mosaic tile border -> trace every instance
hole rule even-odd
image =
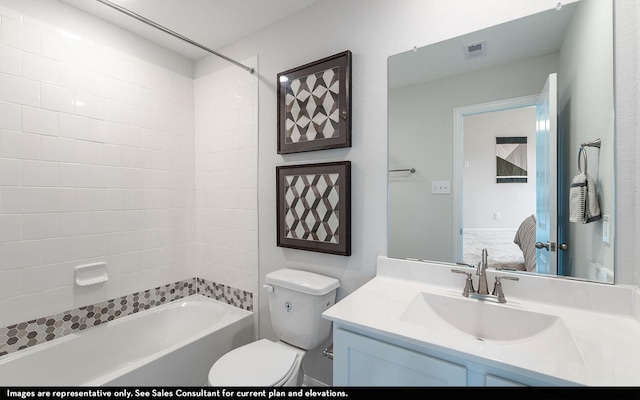
[[[201,294],[205,296],[249,311],[253,311],[253,293],[199,278],[192,278],[140,292],[67,311],[61,313],[16,324],[0,329],[0,357],[24,349],[102,324],[109,321],[129,315],[180,299],[195,294]]]

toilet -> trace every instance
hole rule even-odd
[[[275,342],[267,339],[261,339],[235,349],[222,356],[211,368],[208,375],[209,386],[259,386],[263,387],[278,386],[301,386],[304,375],[302,368],[302,361],[307,351],[315,349],[329,336],[331,329],[331,321],[324,319],[321,314],[335,303],[336,292],[340,282],[337,279],[305,271],[283,268],[267,274],[265,288],[268,293],[269,307],[272,327],[279,340]]]

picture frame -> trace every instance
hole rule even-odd
[[[337,162],[276,166],[277,222],[277,246],[281,247],[347,256],[351,256],[351,161]]]
[[[278,154],[285,154],[347,147],[351,147],[351,52],[348,50],[277,74],[277,98],[278,141],[277,148]]]
[[[496,137],[496,183],[527,183],[527,136]]]

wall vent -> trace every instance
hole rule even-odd
[[[465,59],[471,59],[486,56],[486,44],[485,40],[480,42],[477,42],[464,46]]]

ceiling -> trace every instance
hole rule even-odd
[[[218,50],[265,27],[291,15],[321,0],[110,0],[110,1],[183,36],[214,50]],[[208,54],[206,51],[152,27],[95,0],[59,0],[103,19],[191,59],[196,60]]]

